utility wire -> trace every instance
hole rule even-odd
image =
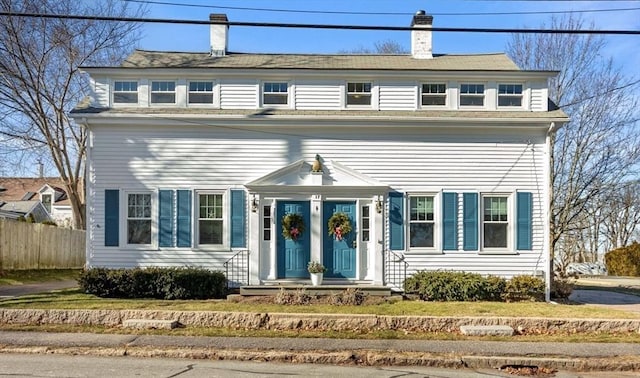
[[[635,86],[640,84],[640,79],[629,83],[628,84],[613,88],[601,93],[596,94],[588,97],[582,98],[576,101],[570,103],[564,104],[558,106],[559,108],[563,108],[579,104],[586,101],[590,100],[594,98],[601,97],[614,92],[627,88]]]
[[[0,12],[0,16],[36,18],[105,21],[149,23],[179,24],[200,25],[210,25],[215,24],[233,26],[256,27],[287,28],[325,29],[354,30],[391,31],[401,31],[424,30],[423,28],[413,27],[387,26],[343,25],[313,24],[275,23],[255,22],[246,22],[199,20],[171,19],[157,19],[103,16],[68,15],[51,14]],[[576,30],[542,29],[504,28],[472,28],[450,27],[430,27],[431,31],[448,32],[487,33],[511,33],[534,34],[569,34],[592,35],[640,35],[640,30]]]
[[[300,10],[288,9],[266,8],[242,7],[220,6],[171,2],[165,1],[143,0],[122,0],[127,2],[184,7],[233,10],[270,12],[287,13],[318,14],[351,15],[395,16],[400,16],[405,17],[413,15],[413,13],[401,12],[367,12],[345,11]],[[512,15],[527,15],[548,14],[571,13],[591,13],[612,12],[635,11],[640,10],[640,8],[636,7],[634,8],[594,9],[586,10],[541,11],[503,12],[480,12],[458,13],[428,13],[434,16],[489,16]]]

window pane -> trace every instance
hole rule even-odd
[[[460,96],[460,105],[463,106],[483,106],[484,102],[484,97],[482,96]]]
[[[201,93],[190,93],[189,96],[189,103],[194,104],[209,104],[213,103],[213,94]]]
[[[506,96],[499,96],[498,102],[498,106],[509,106],[520,107],[522,104],[522,97]]]
[[[484,247],[491,248],[507,248],[507,223],[484,223]]]
[[[151,96],[151,102],[154,103],[175,103],[175,94],[173,93],[152,93]]]
[[[434,223],[411,223],[410,228],[410,247],[434,247],[434,240],[433,236],[434,230]]]
[[[282,105],[286,105],[288,102],[288,95],[286,94],[271,94],[265,93],[263,99],[263,103],[265,104]]]
[[[128,220],[127,223],[128,230],[127,237],[127,244],[151,244],[151,220]]]
[[[199,220],[199,244],[215,244],[219,245],[222,244],[222,231],[223,225],[221,220]]]
[[[371,96],[368,94],[349,94],[347,97],[347,105],[370,105],[371,103]]]
[[[442,106],[446,105],[446,96],[424,95],[422,97],[422,105],[429,106]]]
[[[138,94],[136,93],[114,93],[113,96],[114,99],[114,103],[137,103],[138,101]]]

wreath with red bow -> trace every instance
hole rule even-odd
[[[352,231],[352,227],[350,217],[346,213],[340,212],[336,212],[329,218],[328,223],[328,229],[329,235],[335,236],[336,240],[341,241],[345,237]]]
[[[286,239],[295,241],[304,233],[305,229],[304,223],[304,219],[301,214],[295,213],[289,213],[283,217],[281,222],[282,228],[282,236]]]

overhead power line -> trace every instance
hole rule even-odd
[[[143,0],[122,0],[127,2],[184,7],[211,9],[236,10],[285,13],[314,14],[349,15],[376,16],[400,16],[405,17],[413,15],[413,13],[403,12],[374,12],[342,11],[310,10],[269,8],[242,7],[224,6],[208,5],[184,3],[179,3],[167,1]],[[511,15],[527,15],[550,14],[579,13],[591,13],[612,12],[635,11],[640,10],[640,7],[632,8],[593,9],[583,10],[536,11],[502,12],[473,12],[451,13],[429,13],[434,16],[488,16]]]
[[[167,19],[157,19],[103,16],[68,15],[29,13],[0,12],[0,16],[57,19],[86,20],[149,23],[180,24],[197,25],[208,25],[215,24],[232,26],[255,27],[286,28],[324,29],[345,30],[397,31],[424,30],[421,28],[414,27],[386,26],[346,25],[312,24],[284,23],[248,22],[227,21],[229,22],[203,20]],[[512,33],[535,34],[579,34],[586,35],[590,34],[607,35],[640,35],[640,30],[581,30],[547,29],[511,28],[473,28],[451,27],[432,27],[431,31],[448,32],[489,33]]]

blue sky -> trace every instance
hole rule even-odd
[[[399,13],[403,15],[350,15],[293,13],[175,6],[150,4],[148,17],[203,20],[208,20],[209,13],[226,13],[230,21],[332,24],[354,25],[410,26],[412,14],[421,9],[434,16],[434,27],[477,27],[500,28],[537,27],[550,20],[552,14],[467,16],[460,13],[574,11],[631,8],[640,8],[640,1],[502,1],[468,0],[395,1],[385,0],[278,0],[274,1],[228,0],[209,1],[203,0],[157,0],[176,3],[224,7],[263,8],[328,11]],[[410,32],[358,31],[240,27],[230,27],[229,50],[238,52],[299,53],[330,53],[362,47],[372,47],[376,41],[393,40],[409,49]],[[187,51],[208,51],[209,41],[208,26],[145,24],[140,48],[152,50]],[[504,51],[506,42],[511,37],[507,34],[465,33],[435,32],[434,37],[434,53],[475,53]],[[640,36],[608,36],[605,53],[632,76],[640,76]],[[615,12],[580,13],[586,22],[593,22],[598,29],[619,29],[640,30],[640,9]]]

